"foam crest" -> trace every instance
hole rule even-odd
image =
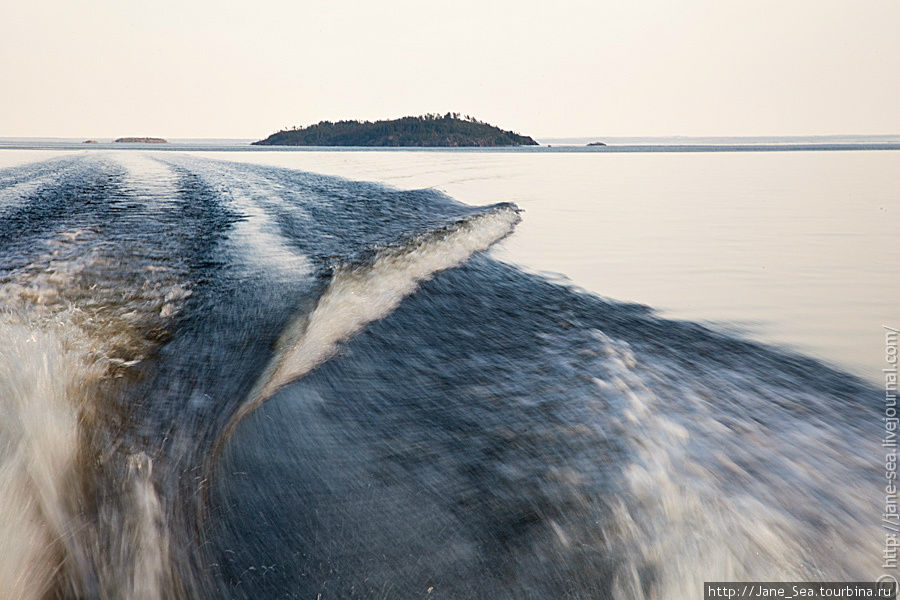
[[[338,267],[330,284],[311,313],[299,316],[286,330],[279,341],[274,358],[256,384],[247,401],[237,411],[225,431],[224,440],[230,436],[239,421],[288,383],[301,377],[332,356],[340,342],[356,334],[367,324],[390,314],[420,283],[438,272],[461,264],[473,254],[485,250],[510,233],[520,218],[515,208],[503,206],[464,221],[449,229],[424,236],[405,246],[387,248],[378,252],[373,260],[361,266]]]

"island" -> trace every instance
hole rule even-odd
[[[124,137],[113,140],[116,143],[168,143],[167,140],[161,138],[147,137]]]
[[[587,144],[587,146],[606,146],[607,144],[603,142],[598,141],[596,142],[592,142]]]
[[[305,127],[279,131],[262,140],[253,142],[253,145],[302,146],[420,147],[481,147],[539,145],[534,139],[480,121],[470,116],[461,117],[459,113],[448,113],[444,115],[431,114],[405,117],[393,120],[365,121],[347,120],[334,122],[324,121]]]
[[[81,143],[88,144],[95,144],[100,143],[96,140],[90,139],[86,140],[85,140]]]

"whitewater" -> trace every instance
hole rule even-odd
[[[284,168],[215,160],[180,152],[100,151],[51,156],[0,169],[0,542],[0,598],[42,598],[695,598],[706,580],[873,580],[882,573],[881,393],[870,383],[821,362],[688,321],[666,320],[646,306],[609,300],[499,261],[485,253],[527,217],[513,203],[467,206],[436,190],[408,190]]]

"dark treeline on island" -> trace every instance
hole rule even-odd
[[[536,141],[530,137],[507,131],[467,116],[461,118],[458,112],[442,115],[431,114],[420,116],[408,116],[393,120],[372,121],[324,121],[306,127],[280,131],[252,144],[256,145],[316,146],[378,146],[461,147],[537,145]]]
[[[113,140],[116,143],[167,143],[167,140],[161,138],[149,137],[124,137]]]

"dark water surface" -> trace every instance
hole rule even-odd
[[[185,154],[99,151],[0,169],[0,537],[9,549],[0,560],[0,594],[12,598],[695,598],[704,579],[872,580],[881,572],[880,394],[867,383],[811,359],[758,345],[688,322],[666,321],[647,308],[578,292],[483,254],[521,220],[514,204],[469,207],[431,189],[406,191],[292,170],[203,159]]]

